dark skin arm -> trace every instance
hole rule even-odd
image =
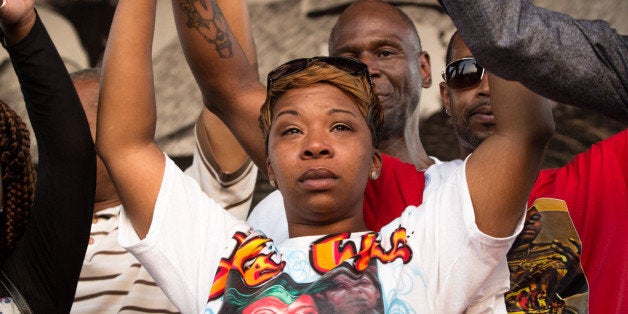
[[[155,204],[163,176],[165,165],[164,155],[154,140],[156,117],[151,48],[154,33],[155,13],[155,0],[125,0],[118,3],[104,56],[99,103],[96,146],[99,154],[106,166],[130,220],[140,238],[145,238],[151,223]],[[229,55],[232,48],[224,41],[216,40],[215,26],[222,24],[195,19],[190,25],[202,26],[205,33],[194,34],[214,43],[219,48],[210,51],[218,56]],[[243,66],[250,70],[250,80],[257,82],[257,74],[253,57],[251,63],[242,50],[238,48]],[[261,132],[255,123],[257,133],[261,138]],[[193,2],[184,5],[198,5],[201,3]],[[203,28],[210,24],[215,27]],[[224,71],[228,69],[217,66]],[[207,64],[207,68],[215,68]]]
[[[266,157],[263,137],[258,125],[259,109],[266,96],[264,85],[259,82],[256,64],[252,62],[250,57],[254,50],[250,48],[251,44],[244,44],[244,50],[239,42],[250,42],[247,38],[251,38],[248,17],[245,9],[247,4],[243,0],[219,2],[206,0],[191,1],[185,0],[173,0],[173,9],[180,40],[189,65],[201,90],[205,106],[225,122],[248,154],[261,171],[266,171],[265,163]],[[242,30],[248,30],[244,40],[233,34],[243,34]],[[228,12],[242,12],[238,15]],[[229,24],[234,25],[233,31]]]
[[[154,89],[152,63],[152,42],[154,30],[156,4],[154,0],[123,0],[118,3],[112,25],[103,61],[97,128],[96,148],[107,168],[129,218],[140,238],[144,238],[149,229],[157,196],[165,167],[165,158],[161,150],[154,141],[156,118],[156,105]]]
[[[248,158],[248,156],[246,152],[233,134],[220,118],[206,108],[201,111],[197,123],[199,127],[195,130],[198,132],[204,132],[204,135],[197,134],[204,156],[213,156],[213,158],[219,165],[222,172],[229,173],[233,172],[239,169]],[[252,68],[257,68],[257,58],[247,6],[244,1],[222,0],[218,0],[217,3],[221,8],[225,18],[230,24],[232,33],[235,38],[234,40],[241,44],[249,63]]]
[[[468,184],[472,202],[474,207],[477,227],[483,232],[494,237],[504,237],[512,234],[526,207],[526,202],[543,160],[546,146],[553,132],[554,125],[550,107],[547,100],[530,91],[518,82],[507,81],[489,73],[489,84],[491,88],[491,103],[497,124],[495,133],[484,141],[469,158],[466,171]]]

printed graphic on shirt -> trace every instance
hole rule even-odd
[[[302,266],[319,275],[315,280],[307,282],[299,282],[285,271],[286,262],[276,252],[272,241],[260,235],[237,233],[234,237],[237,243],[233,253],[227,258],[222,259],[213,284],[208,302],[222,297],[223,304],[220,313],[342,313],[346,312],[363,313],[383,313],[382,290],[377,271],[377,261],[385,264],[399,259],[405,264],[409,262],[412,256],[412,251],[406,242],[405,229],[400,228],[392,234],[390,241],[393,245],[388,251],[382,247],[376,233],[366,233],[357,238],[348,233],[325,236],[311,243],[309,249],[309,256]]]
[[[16,305],[10,297],[0,297],[0,314],[16,314],[20,313],[20,311]]]
[[[511,313],[586,313],[588,297],[588,286],[581,267],[580,258],[581,242],[569,217],[566,203],[561,200],[546,198],[541,198],[536,200],[528,210],[524,227],[507,255],[511,285],[510,289],[505,295],[507,310]]]

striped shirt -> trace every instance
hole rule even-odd
[[[168,299],[145,269],[140,264],[135,257],[118,244],[118,225],[119,215],[122,205],[99,211],[95,213],[88,247],[82,268],[71,313],[107,313],[130,312],[170,313],[178,313],[177,309]]]

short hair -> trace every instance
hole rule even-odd
[[[7,257],[27,229],[30,211],[34,201],[35,183],[35,173],[30,154],[30,132],[18,114],[5,103],[0,100],[0,166],[2,173],[2,190],[4,201],[4,206],[0,212],[0,261]]]
[[[453,43],[456,36],[458,36],[458,31],[456,30],[451,36],[449,40],[446,52],[445,61],[445,65],[447,65],[453,61],[452,59],[453,55]]]
[[[89,68],[83,69],[70,73],[70,78],[71,76],[72,81],[77,81],[94,80],[99,81],[100,79],[101,72],[101,68],[97,67],[91,67],[93,68]]]
[[[276,102],[282,96],[289,90],[309,87],[319,83],[323,83],[331,85],[339,89],[353,100],[358,107],[360,112],[365,119],[371,132],[373,147],[377,148],[379,139],[379,134],[383,124],[383,111],[378,99],[373,90],[369,80],[367,78],[368,72],[364,75],[353,75],[326,63],[318,61],[314,61],[305,69],[298,72],[280,77],[269,86],[266,99],[260,110],[260,124],[266,143],[266,148],[268,151],[268,139],[272,123],[273,109]]]

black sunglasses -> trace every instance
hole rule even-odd
[[[367,65],[355,59],[346,57],[333,57],[322,57],[302,58],[289,61],[277,67],[268,74],[267,81],[267,91],[275,81],[285,76],[297,73],[309,67],[314,61],[322,62],[335,67],[354,76],[364,75],[372,88],[373,84],[370,78]]]
[[[476,59],[467,57],[456,60],[448,64],[442,74],[443,79],[448,86],[453,89],[458,89],[467,88],[476,85],[481,82],[485,72],[484,68],[477,64]]]

